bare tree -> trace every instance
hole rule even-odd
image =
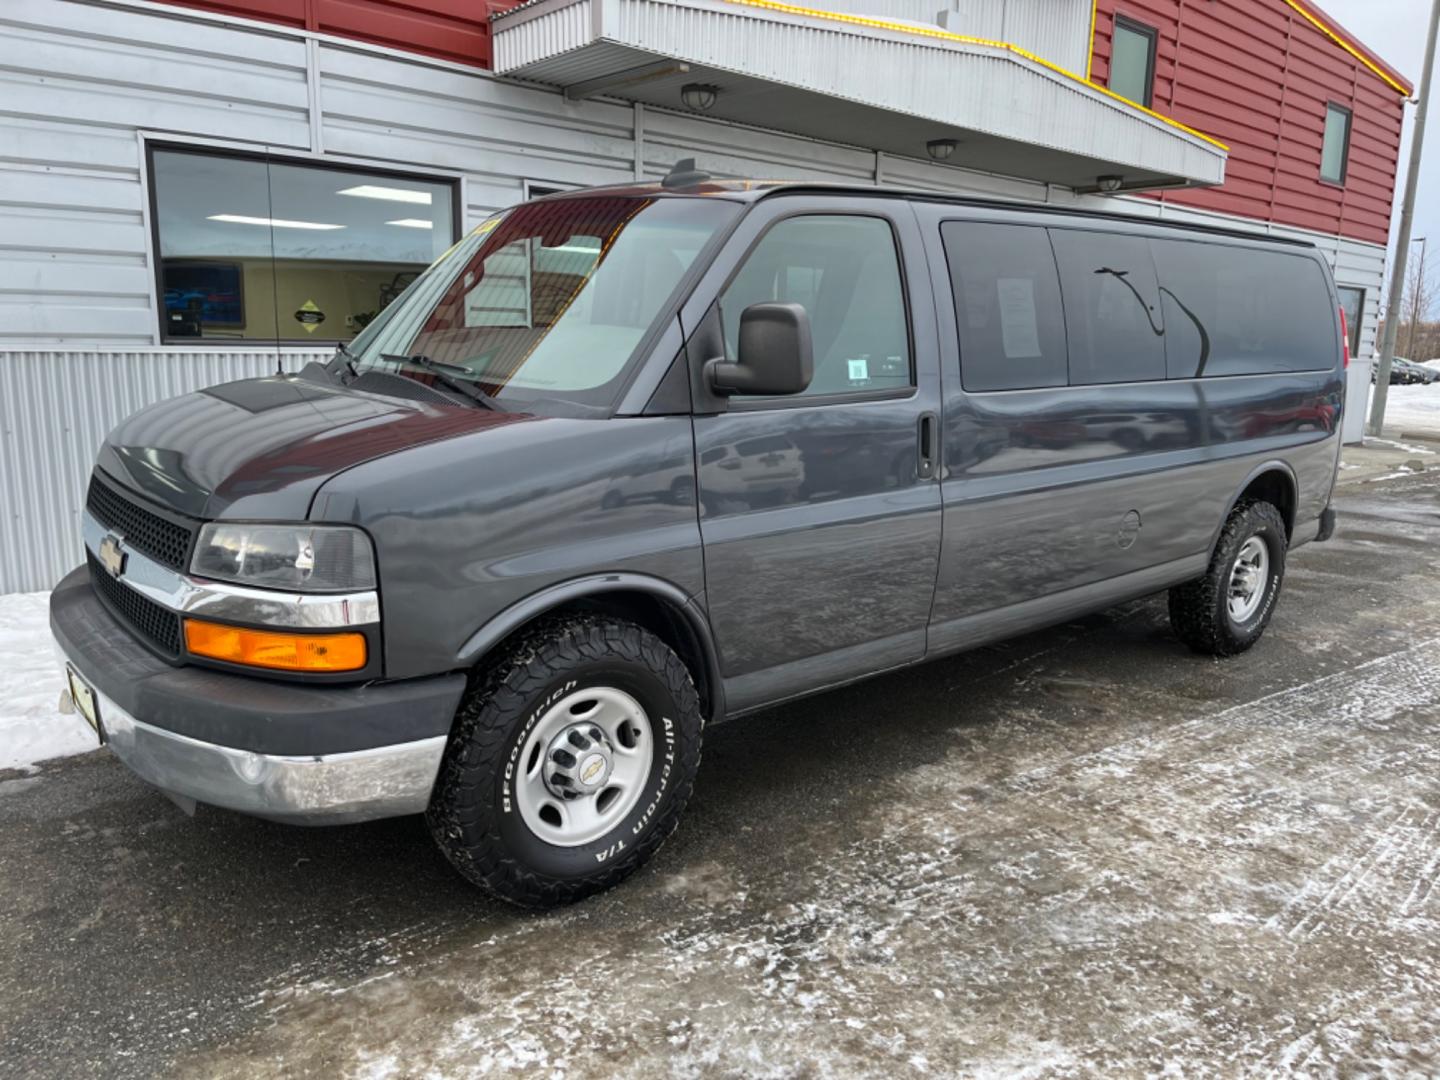
[[[1435,325],[1429,321],[1440,299],[1440,287],[1432,260],[1421,260],[1411,264],[1406,275],[1406,283],[1396,341],[1398,355],[1420,362],[1440,356],[1440,343],[1435,340],[1434,333]]]

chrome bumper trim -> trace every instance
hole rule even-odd
[[[259,754],[197,740],[150,725],[133,717],[104,694],[95,691],[108,747],[138,776],[166,793],[264,818],[299,825],[343,824],[420,813],[427,807],[448,739],[444,736],[341,754],[298,757]]]
[[[170,569],[137,550],[127,547],[124,573],[117,579],[155,603],[178,613],[240,623],[303,629],[336,629],[378,624],[380,620],[378,593],[372,590],[347,594],[294,594],[197,579]],[[101,542],[109,530],[85,510],[82,515],[82,534],[87,551],[98,558]]]

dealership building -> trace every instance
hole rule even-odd
[[[95,447],[122,416],[161,398],[326,357],[366,325],[427,264],[491,212],[544,191],[660,178],[683,157],[717,177],[794,178],[954,192],[1117,210],[1311,240],[1333,264],[1356,354],[1373,349],[1408,82],[1309,0],[610,0],[145,0],[6,0],[0,7],[0,531],[0,592],[46,589],[81,558],[78,521]]]

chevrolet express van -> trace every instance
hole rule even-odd
[[[78,708],[126,765],[192,810],[196,801],[298,824],[348,822],[422,812],[445,855],[471,882],[524,906],[564,903],[613,885],[644,863],[674,829],[693,787],[705,724],[1001,639],[1165,589],[1176,636],[1199,653],[1225,657],[1253,646],[1273,615],[1291,550],[1331,535],[1346,349],[1343,316],[1326,261],[1308,245],[1103,213],[864,188],[717,182],[692,174],[662,183],[557,194],[492,216],[456,245],[325,366],[216,387],[150,407],[122,423],[100,448],[82,520],[87,559],[54,590],[50,617]]]

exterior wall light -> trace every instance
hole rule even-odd
[[[1123,181],[1123,177],[1116,175],[1097,176],[1097,187],[1101,192],[1110,193],[1116,192],[1122,187]]]
[[[702,112],[709,110],[714,104],[720,89],[714,85],[698,83],[691,83],[683,86],[681,90],[681,97],[685,106],[693,111]]]
[[[936,139],[926,142],[927,152],[931,159],[937,161],[943,161],[951,157],[959,144],[958,140],[952,139]]]

